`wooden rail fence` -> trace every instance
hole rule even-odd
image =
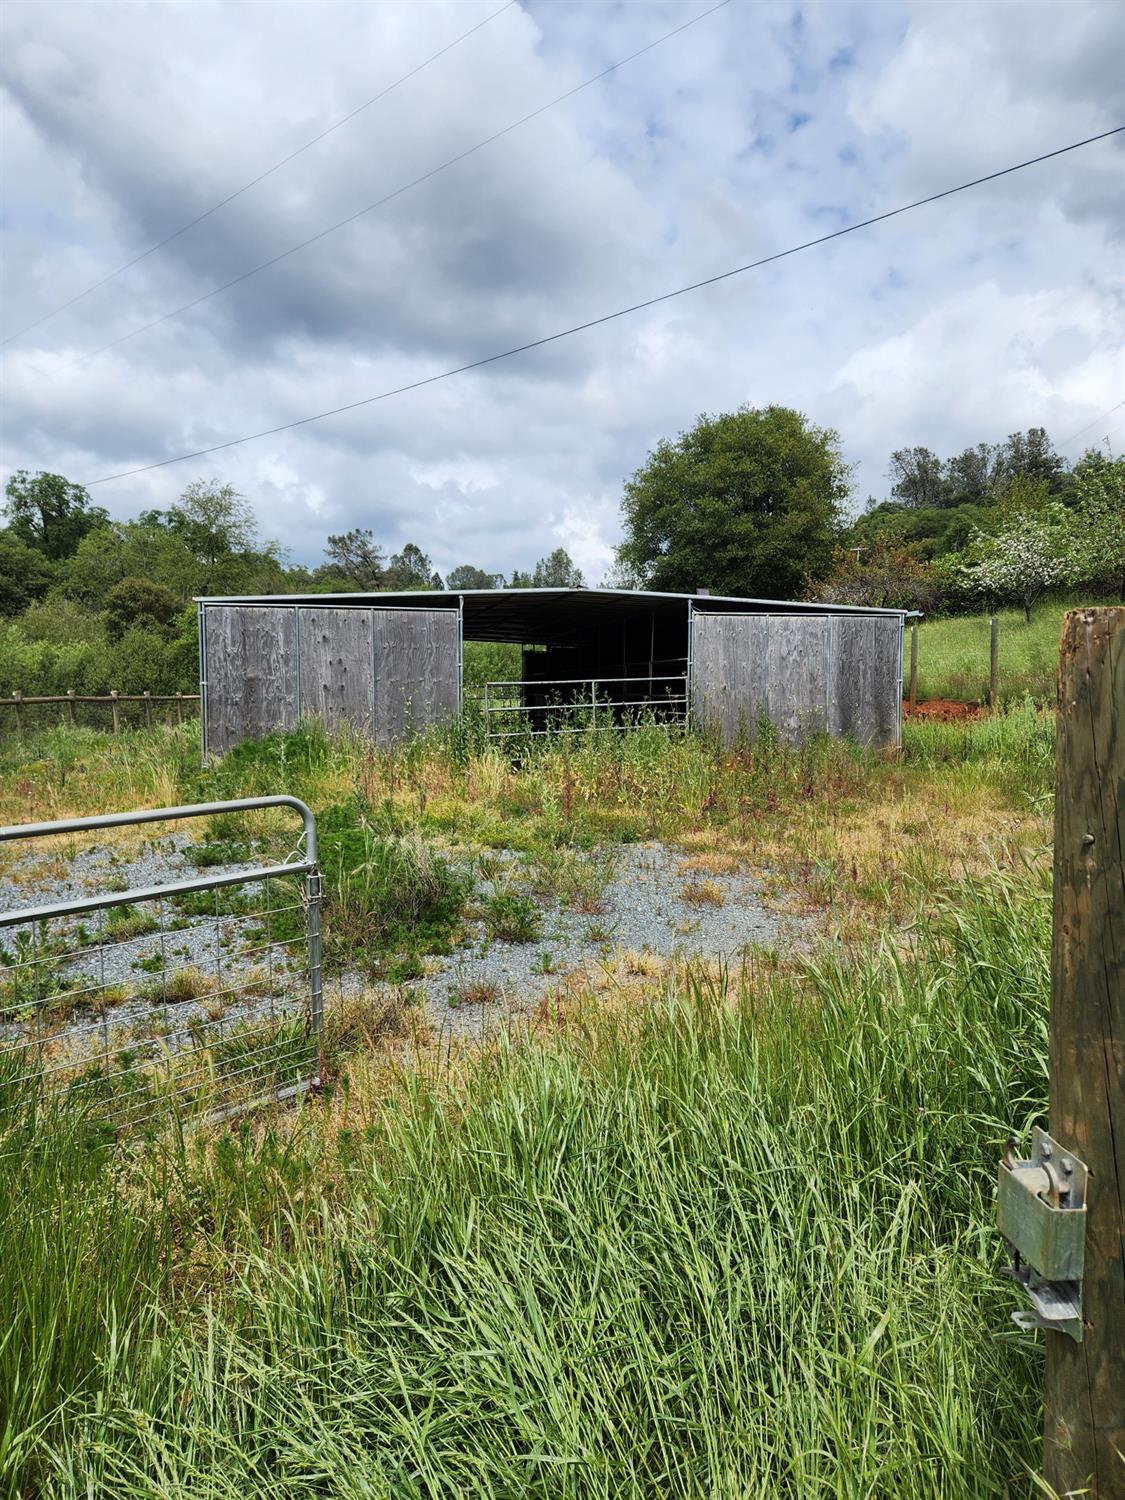
[[[39,705],[65,705],[70,726],[76,726],[78,721],[77,708],[78,704],[108,704],[111,708],[113,733],[120,733],[122,728],[121,705],[131,703],[143,703],[145,726],[151,728],[154,723],[153,706],[170,703],[175,705],[175,723],[182,723],[187,709],[199,703],[199,694],[187,694],[180,692],[175,694],[155,695],[147,691],[140,694],[123,694],[113,690],[107,695],[85,695],[70,691],[61,695],[26,695],[16,690],[8,697],[0,697],[0,707],[13,710],[16,735],[22,736],[26,731],[28,709]]]

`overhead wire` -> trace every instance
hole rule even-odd
[[[1078,150],[1125,132],[1125,124],[913,201],[772,254],[513,347],[355,401],[253,433],[86,482],[88,488],[215,453],[336,416],[422,388],[550,344],[690,293],[725,281],[993,181]]]
[[[516,4],[519,0],[505,0],[504,4],[423,61],[279,160],[211,206],[50,311],[0,340],[0,346],[4,346],[45,323],[169,244],[256,186],[429,67]]]
[[[597,83],[616,71],[689,29],[709,16],[731,4],[733,0],[718,0],[714,4],[640,48],[434,167],[314,234],[183,304],[79,356],[63,368],[79,366],[143,333],[184,314],[323,239],[444,172]]]
[[[1089,422],[1065,439],[1061,440],[1057,445],[1060,449],[1067,447],[1076,439],[1111,416],[1115,412],[1125,406],[1124,399]]]

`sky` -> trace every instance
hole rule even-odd
[[[700,415],[780,402],[837,431],[854,473],[853,505],[887,494],[889,453],[919,443],[945,454],[1042,424],[1072,461],[1091,443],[1125,448],[1125,135],[1115,138],[526,354],[211,455],[98,484],[98,480],[361,400],[587,321],[1125,122],[1125,8],[1116,3],[814,4],[641,0],[433,0],[422,3],[18,3],[0,11],[2,222],[0,468],[60,471],[118,518],[173,502],[191,480],[214,478],[249,497],[261,530],[298,562],[320,562],[327,534],[368,527],[387,553],[415,540],[443,571],[465,562],[506,574],[563,545],[596,584],[612,565],[623,485],[657,442],[690,428]],[[396,83],[323,139],[120,275],[110,274]],[[216,295],[206,294],[315,235],[321,238]],[[556,105],[541,108],[643,48],[649,49]]]

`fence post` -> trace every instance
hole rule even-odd
[[[23,694],[21,690],[15,690],[12,695],[15,705],[15,711],[17,735],[22,738],[24,731],[24,717]]]
[[[76,727],[76,718],[75,689],[67,690],[67,703],[69,723],[71,727]]]
[[[911,624],[910,661],[909,690],[909,702],[912,711],[916,706],[917,696],[918,642],[918,622],[916,618]]]
[[[152,729],[152,711],[151,694],[150,690],[144,690],[143,694],[146,720],[146,727]]]
[[[994,615],[990,620],[990,667],[989,690],[989,709],[994,712],[997,706],[998,690],[998,655],[999,621]]]
[[[110,694],[112,713],[113,733],[117,735],[120,731],[120,713],[117,690],[111,690]]]
[[[591,707],[592,711],[591,718],[591,728],[596,727],[596,717],[597,699],[596,695],[597,683],[597,679],[591,680]]]
[[[177,691],[176,698],[176,721],[178,726],[183,724],[183,695],[182,691]]]
[[[1072,1149],[1089,1167],[1083,1295],[1083,1342],[1054,1331],[1045,1334],[1044,1473],[1059,1495],[1079,1490],[1093,1500],[1122,1495],[1125,1445],[1125,1272],[1121,1250],[1125,1234],[1125,984],[1125,856],[1120,833],[1125,825],[1125,607],[1073,610],[1066,614],[1061,637],[1058,689],[1053,932],[1050,1034],[1050,1130],[1055,1139]]]

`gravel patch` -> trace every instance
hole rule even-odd
[[[429,1022],[446,1035],[476,1037],[536,1008],[565,976],[610,964],[623,952],[649,954],[656,960],[693,955],[735,957],[752,946],[799,946],[808,925],[766,909],[759,879],[745,870],[710,874],[687,869],[685,852],[658,841],[569,855],[572,871],[582,889],[569,903],[535,894],[537,861],[510,851],[495,851],[478,859],[465,941],[451,955],[426,959],[426,975],[408,986],[423,998]],[[95,1013],[81,1011],[51,1027],[55,1041],[74,1053],[118,1046],[126,1039],[143,1049],[170,1051],[193,1044],[201,1025],[214,1023],[221,1002],[223,1027],[295,1013],[304,1008],[303,942],[293,943],[290,969],[282,951],[264,952],[259,916],[249,914],[187,915],[166,901],[160,914],[152,902],[135,908],[163,916],[163,932],[141,932],[101,946],[105,913],[84,919],[89,950],[82,947],[79,923],[66,923],[67,956],[59,970],[73,986],[61,999],[85,990],[124,985],[136,995]],[[194,840],[178,833],[159,837],[121,853],[111,847],[88,848],[68,861],[65,875],[37,876],[45,856],[30,854],[9,868],[0,919],[0,946],[12,954],[16,928],[3,925],[3,913],[112,888],[135,889],[204,874],[183,851]],[[501,889],[532,898],[541,931],[531,942],[512,942],[490,937],[482,907]],[[162,975],[197,968],[213,992],[167,1004],[152,995]],[[326,982],[327,1004],[334,994],[355,994],[370,986],[357,969]],[[27,1021],[10,1015],[0,1018],[0,1046],[30,1035]],[[256,912],[267,905],[261,882],[232,888],[252,896]],[[254,866],[230,864],[224,873]]]

